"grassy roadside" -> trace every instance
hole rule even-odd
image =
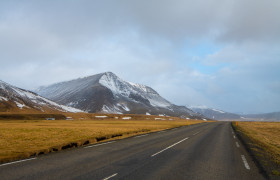
[[[236,128],[237,132],[241,132],[243,134],[248,138],[249,138],[250,142],[246,142],[248,145],[250,149],[256,157],[264,167],[265,169],[270,171],[269,174],[280,176],[280,170],[279,172],[280,162],[280,122],[238,122],[238,123],[237,127],[235,122],[233,125]]]
[[[85,119],[83,120],[74,120],[70,121],[62,120],[49,121],[45,120],[0,120],[0,163],[6,162],[14,160],[38,155],[84,145],[91,144],[107,140],[124,138],[130,136],[172,128],[204,122],[205,121],[191,120],[188,121],[184,120],[163,121],[149,120],[114,120],[110,119],[96,120]]]

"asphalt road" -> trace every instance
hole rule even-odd
[[[173,180],[180,179],[227,179],[250,180],[265,179],[259,172],[258,169],[240,142],[235,136],[229,122],[216,122],[214,123],[205,123],[158,132],[140,136],[132,137],[126,139],[93,145],[40,156],[35,158],[0,165],[0,180],[13,179],[90,179],[140,179],[169,179]]]

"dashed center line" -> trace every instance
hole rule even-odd
[[[250,167],[244,155],[241,155],[241,157],[246,169],[250,170]]]
[[[159,133],[166,132],[166,130],[162,131],[156,132]]]
[[[33,160],[38,158],[29,158],[31,159],[26,159],[12,162],[3,164],[0,165],[0,167],[3,166],[4,166],[17,163],[27,161]]]
[[[141,135],[133,137],[133,138],[137,138],[147,136],[149,134],[143,134],[145,135]]]
[[[237,137],[233,136],[234,139]]]
[[[85,148],[89,148],[103,145],[113,143],[116,141],[110,141],[112,142],[108,142],[94,145],[83,147]]]
[[[156,155],[161,153],[166,150],[169,149],[174,146],[188,139],[190,137],[186,137],[188,138],[185,138],[181,140],[180,141],[175,143],[160,151],[152,155],[151,156],[151,157],[156,156]]]
[[[197,132],[192,135],[196,135],[200,133],[201,131]]]
[[[236,145],[239,149],[240,146],[238,142],[236,142]]]
[[[103,179],[103,180],[107,180],[118,175],[118,173],[116,173],[112,175]]]

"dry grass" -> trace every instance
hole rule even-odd
[[[162,130],[182,126],[190,124],[200,123],[204,121],[192,121],[180,120],[166,121],[144,120],[95,120],[86,119],[82,120],[75,120],[71,121],[61,120],[50,121],[44,120],[0,120],[0,162],[4,162],[22,158],[26,158],[35,155],[42,154],[63,149],[68,147],[79,146],[86,144],[90,144],[114,138],[122,138],[138,134]]]
[[[280,165],[280,122],[238,122],[238,129],[242,131],[244,133],[251,139],[265,150],[267,154],[269,154],[274,161],[279,165]]]

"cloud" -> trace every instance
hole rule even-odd
[[[261,44],[254,44],[248,43],[241,46],[235,46],[231,45],[222,49],[219,51],[209,55],[200,61],[207,66],[214,66],[218,64],[226,64],[226,67],[221,66],[221,68],[214,74],[215,78],[207,78],[207,81],[210,86],[206,92],[202,92],[203,94],[207,94],[210,100],[216,103],[222,108],[230,110],[236,108],[236,111],[242,112],[246,109],[245,111],[253,112],[278,111],[280,108],[279,103],[274,100],[280,98],[280,94],[274,90],[277,89],[280,75],[279,69],[280,65],[278,48],[279,50],[279,46],[272,47]],[[211,86],[217,87],[219,91],[212,91]]]
[[[179,104],[203,104],[231,111],[267,111],[280,109],[280,104],[274,100],[279,99],[278,86],[279,78],[280,20],[280,1],[276,0],[267,1],[217,0],[202,1],[166,0],[144,0],[140,1],[120,0],[99,1],[95,0],[69,1],[40,1],[26,0],[22,1],[0,1],[0,60],[1,66],[0,79],[24,88],[32,89],[38,86],[89,75],[111,70],[127,81],[137,82],[151,86],[170,101]]]

